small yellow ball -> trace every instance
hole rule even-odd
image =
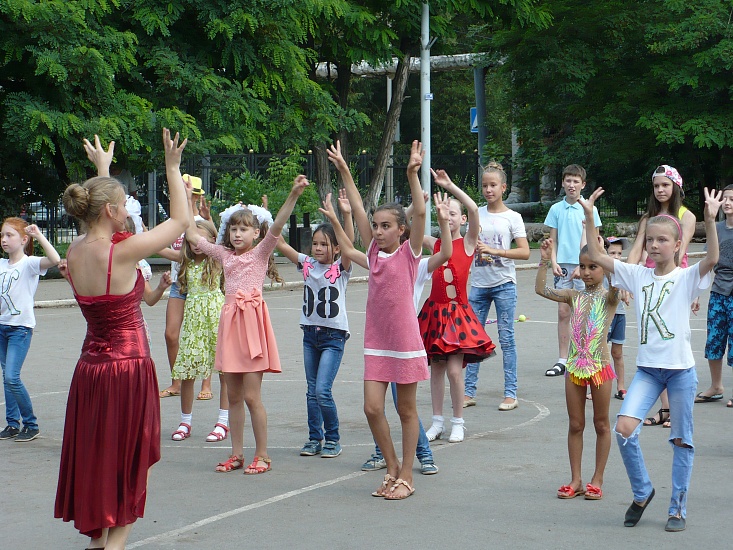
[[[519,315],[518,320],[519,322],[523,322],[526,321],[526,316],[524,315]]]

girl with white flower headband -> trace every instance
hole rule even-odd
[[[263,207],[237,205],[222,212],[218,244],[212,244],[198,234],[192,213],[186,233],[186,240],[201,252],[222,263],[225,280],[225,301],[221,314],[218,331],[215,368],[224,374],[229,402],[229,424],[233,451],[227,460],[217,465],[217,472],[229,472],[245,467],[243,448],[245,414],[244,409],[245,402],[250,413],[256,447],[253,461],[244,469],[244,474],[262,474],[272,469],[267,450],[267,415],[261,399],[261,385],[264,372],[280,373],[281,369],[277,346],[267,307],[261,295],[265,274],[275,281],[282,282],[274,264],[273,253],[285,223],[292,212],[298,198],[309,184],[304,174],[295,178],[290,194],[274,219]],[[191,201],[191,186],[187,183],[187,195]]]

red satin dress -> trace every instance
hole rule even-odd
[[[112,258],[115,241],[126,237],[118,234],[111,247],[107,279],[107,294],[100,296],[81,296],[73,292],[88,325],[87,333],[69,390],[63,438],[59,477],[54,516],[72,522],[82,534],[94,538],[101,536],[103,528],[128,525],[144,514],[148,469],[160,459],[160,407],[155,366],[151,357],[140,305],[144,289],[144,279],[139,270],[135,286],[127,295],[109,295]]]

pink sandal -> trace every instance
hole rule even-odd
[[[589,483],[585,487],[585,500],[601,500],[603,495],[602,489]]]
[[[208,434],[206,438],[206,442],[217,442],[225,440],[227,436],[229,430],[228,426],[220,423],[216,423],[213,431]],[[215,429],[220,428],[224,430],[223,434]]]
[[[171,438],[174,441],[182,441],[190,437],[191,433],[191,426],[186,423],[180,423],[178,429],[172,433]],[[186,432],[182,428],[182,427],[188,428]]]

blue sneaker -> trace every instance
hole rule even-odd
[[[300,455],[303,456],[314,456],[320,454],[322,450],[322,446],[320,442],[314,440],[310,440],[301,448]]]
[[[339,456],[342,452],[342,448],[338,442],[330,441],[326,441],[323,447],[321,455],[322,458],[334,458]]]
[[[387,466],[385,459],[381,456],[374,454],[362,465],[361,470],[364,471],[375,471],[386,468]]]
[[[435,465],[432,458],[426,458],[420,461],[421,465],[420,470],[421,474],[426,475],[433,475],[438,473],[439,469],[437,465]]]

